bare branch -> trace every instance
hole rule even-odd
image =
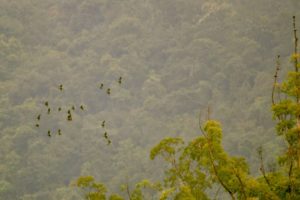
[[[201,116],[201,111],[200,109],[199,116],[199,128],[202,134],[206,137],[206,134],[202,127]]]
[[[297,34],[296,23],[296,19],[294,15],[293,18],[293,24],[294,40],[294,61],[295,71],[298,72],[298,39]]]
[[[260,166],[261,164],[260,169],[260,170],[266,182],[270,189],[271,189],[270,182],[267,177],[266,175],[263,159],[263,150],[261,145],[258,149],[258,152],[260,160]]]
[[[275,93],[276,87],[278,83],[278,72],[280,69],[280,55],[277,56],[277,57],[275,74],[274,77],[274,81],[272,91],[272,103],[274,106],[275,102]],[[279,93],[279,97],[280,99],[280,95]]]

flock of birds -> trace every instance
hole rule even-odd
[[[108,146],[109,145],[111,144],[111,140],[106,129],[106,122],[104,119],[101,124],[102,129],[104,130],[103,137],[106,141]],[[67,109],[67,118],[66,116],[67,121],[71,121],[73,120],[72,116],[72,112],[74,112],[76,108],[73,104],[71,107]],[[44,104],[47,110],[47,115],[50,115],[52,110],[48,101],[45,101]],[[35,125],[38,129],[40,127],[40,123],[42,114],[38,114],[36,118],[37,121]],[[50,137],[55,133],[50,130],[48,130],[47,133],[48,137]],[[111,94],[111,88],[108,87],[106,90],[106,94],[109,95]],[[58,88],[62,93],[64,89],[62,84],[61,83],[58,87]],[[62,135],[62,130],[60,129],[58,129],[56,133],[58,135]],[[119,77],[118,81],[117,81],[120,86],[122,83],[122,77]],[[99,87],[99,89],[103,90],[104,89],[104,85],[102,82]],[[80,105],[79,108],[82,111],[86,110],[85,109],[83,105]],[[62,107],[58,107],[56,111],[60,112],[62,111]]]

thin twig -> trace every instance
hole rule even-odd
[[[268,179],[266,175],[264,164],[263,159],[263,150],[261,146],[258,148],[259,159],[260,157],[260,161],[261,167],[260,165],[260,170],[266,182],[270,189],[271,189],[270,181]]]
[[[129,186],[128,179],[128,178],[127,176],[126,179],[126,190],[129,200],[133,199],[131,197]]]
[[[217,167],[215,166],[212,154],[212,152],[210,144],[208,145],[209,147],[209,159],[213,168],[214,173],[217,178],[219,182],[222,186],[229,194],[230,195],[232,200],[235,200],[234,194],[226,185],[219,176],[217,169]]]
[[[272,91],[272,103],[274,106],[275,102],[275,96],[274,98],[276,86],[278,82],[278,72],[280,69],[280,55],[277,56],[277,57],[275,74],[274,77],[274,81]],[[279,97],[280,99],[280,96]]]
[[[235,174],[241,186],[242,193],[245,199],[247,199],[247,196],[245,190],[245,185],[244,185],[238,172],[235,173],[237,174]]]
[[[208,104],[207,111],[207,120],[210,120],[211,110],[210,106]]]
[[[296,19],[294,15],[293,18],[293,27],[294,31],[293,29],[294,35],[294,54],[295,58],[294,59],[295,71],[298,72],[298,39],[297,34],[296,23]]]
[[[203,128],[202,129],[201,115],[201,110],[199,113],[199,128],[202,134],[206,137],[206,134]]]
[[[292,158],[290,165],[289,174],[288,172],[289,179],[289,183],[288,188],[289,188],[288,192],[292,195],[293,191],[294,191],[294,187],[292,179],[293,164],[293,162],[294,162]]]

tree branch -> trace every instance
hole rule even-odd
[[[276,64],[277,63],[274,77],[274,81],[272,91],[272,103],[274,106],[275,102],[275,96],[274,98],[275,94],[276,85],[278,81],[277,77],[278,79],[278,72],[280,69],[280,55],[278,55],[277,58]],[[279,97],[280,99],[280,96]]]
[[[261,145],[258,149],[259,159],[260,157],[260,161],[261,167],[260,165],[260,170],[269,188],[271,189],[270,181],[268,179],[266,175],[265,170],[263,159],[263,151]]]

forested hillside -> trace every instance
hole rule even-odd
[[[122,193],[120,186],[125,183],[131,188],[142,179],[161,180],[167,164],[159,159],[151,161],[149,156],[151,148],[165,137],[180,137],[187,141],[201,134],[198,125],[199,111],[205,118],[207,107],[211,108],[210,117],[221,122],[224,130],[223,143],[225,150],[231,154],[247,157],[253,175],[258,175],[260,165],[257,147],[263,146],[265,153],[265,163],[272,169],[277,168],[275,156],[282,150],[284,142],[276,136],[271,110],[271,95],[277,54],[281,55],[281,77],[285,77],[286,72],[292,69],[289,56],[293,53],[293,37],[291,16],[299,17],[300,1],[296,0],[283,1],[279,0],[144,0],[0,0],[0,171],[0,199],[14,199],[31,200],[82,199],[82,195],[72,184],[78,177],[89,175],[106,184],[110,192]],[[71,122],[66,119],[67,108],[77,105]],[[111,144],[107,145],[101,124],[104,119],[107,123],[105,128],[111,140]],[[111,89],[110,96],[98,87],[102,83]],[[45,100],[53,108],[48,115],[44,104]],[[36,128],[36,118],[41,112],[41,123]],[[124,79],[121,85],[117,82],[120,76]],[[63,115],[56,111],[61,106]],[[59,90],[59,84],[63,84],[63,91]],[[59,127],[61,135],[54,133]],[[79,110],[79,105],[84,105],[84,110]],[[48,131],[54,134],[49,137]]]

